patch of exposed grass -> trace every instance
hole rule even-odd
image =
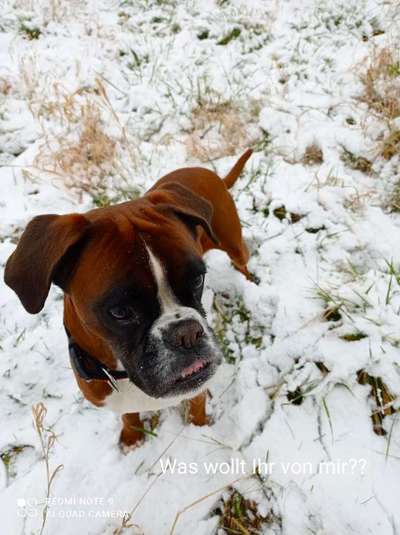
[[[261,151],[265,151],[271,144],[272,140],[271,134],[267,131],[265,129],[261,128],[262,135],[261,135],[259,139],[255,141],[254,148],[255,152]]]
[[[368,63],[363,69],[360,77],[364,87],[364,91],[360,98],[362,102],[366,103],[370,110],[386,120],[391,120],[400,116],[400,73],[398,51],[395,47],[388,47],[375,50]]]
[[[265,528],[269,525],[277,523],[279,524],[279,520],[272,510],[265,516],[259,512],[257,504],[254,500],[246,499],[240,492],[230,487],[228,496],[222,498],[214,511],[220,518],[219,526],[227,534],[247,535],[265,532]]]
[[[204,40],[209,38],[209,30],[207,29],[203,29],[205,30],[201,30],[197,35],[197,38],[200,40]]]
[[[341,339],[348,342],[353,342],[361,340],[367,337],[367,336],[365,333],[361,332],[355,332],[353,333],[348,333],[341,336],[340,335],[340,339]]]
[[[300,387],[297,387],[295,390],[287,392],[287,397],[288,401],[295,405],[300,405],[302,404],[304,399],[303,394],[303,393]]]
[[[275,217],[281,221],[286,219],[292,224],[296,223],[301,220],[305,216],[302,214],[287,211],[286,207],[283,205],[276,208],[272,212]],[[262,211],[265,217],[268,217],[270,213],[270,209],[268,207],[264,207]]]
[[[323,315],[323,319],[327,321],[331,321],[336,322],[340,321],[342,318],[342,316],[340,312],[340,307],[336,305],[337,306],[330,306],[324,311]]]
[[[188,77],[187,81],[190,85],[190,92],[187,96],[189,101],[190,111],[188,117],[191,126],[186,130],[186,137],[185,142],[188,153],[197,160],[207,162],[223,157],[237,155],[240,150],[255,146],[259,135],[258,120],[261,107],[259,101],[255,99],[250,99],[243,100],[240,94],[240,88],[234,83],[232,84],[230,94],[223,94],[215,88],[207,75],[203,75],[197,78]]]
[[[53,153],[54,162],[64,173],[74,175],[77,168],[82,169],[84,174],[88,177],[93,166],[100,169],[105,163],[114,160],[116,153],[116,142],[109,135],[105,133],[99,110],[92,103],[88,103],[81,108],[82,117],[79,138],[76,143],[62,146]]]
[[[346,316],[351,321],[353,321],[352,315],[355,313],[365,312],[371,306],[367,298],[367,291],[364,296],[361,293],[354,291],[355,297],[354,301],[348,298],[343,298],[337,293],[337,289],[330,289],[319,286],[321,285],[316,285],[316,297],[322,301],[325,305],[324,312],[322,316],[322,319],[330,321],[329,318],[333,321],[339,321],[340,317]]]
[[[389,279],[388,286],[386,294],[385,303],[387,305],[391,303],[392,298],[394,290],[393,285],[395,281],[399,287],[400,285],[400,274],[399,270],[395,267],[393,260],[387,261],[389,260],[385,260],[386,264],[387,264],[388,270]]]
[[[387,204],[390,211],[395,212],[400,212],[400,182],[396,182],[392,190]]]
[[[304,230],[307,232],[313,234],[315,234],[323,230],[326,230],[326,227],[323,225],[319,226],[321,227],[308,227]]]
[[[302,161],[303,164],[308,166],[317,165],[322,163],[324,159],[323,157],[323,153],[321,149],[317,144],[313,143],[313,144],[307,146],[305,152],[303,156]]]
[[[247,125],[248,117],[239,104],[229,100],[211,98],[210,100],[202,100],[193,108],[191,116],[192,128],[186,139],[186,146],[189,154],[199,161],[205,162],[222,157],[235,155],[240,150],[252,145],[253,141],[249,133]]]
[[[243,345],[251,345],[257,349],[262,349],[264,340],[264,326],[255,322],[250,312],[245,306],[242,300],[238,299],[231,301],[227,295],[223,294],[216,294],[213,303],[216,316],[216,323],[214,327],[214,331],[225,358],[227,362],[232,364],[241,359],[241,349]],[[232,348],[232,341],[239,346],[239,355],[235,354]],[[233,339],[227,336],[228,327],[233,335]]]
[[[13,478],[17,476],[16,467],[16,463],[18,456],[22,453],[28,448],[33,448],[33,446],[25,444],[17,444],[15,445],[8,446],[2,449],[0,453],[0,457],[5,467],[8,478]]]
[[[396,129],[388,134],[383,141],[382,145],[381,154],[385,160],[389,160],[396,155],[400,155],[400,130]]]
[[[84,192],[92,196],[95,205],[102,206],[109,204],[106,198],[108,186],[113,185],[113,197],[120,197],[120,200],[128,200],[126,194],[136,189],[132,184],[131,173],[137,167],[139,159],[137,148],[128,138],[126,127],[121,123],[119,117],[113,108],[102,80],[97,79],[94,87],[83,87],[71,94],[55,81],[40,92],[41,82],[34,62],[22,61],[20,67],[24,90],[31,113],[41,126],[43,131],[43,141],[36,155],[32,165],[23,170],[24,176],[32,180],[47,173],[57,178],[69,189],[81,196]],[[129,174],[126,168],[129,163]]]
[[[387,386],[383,381],[381,377],[376,377],[371,375],[364,370],[359,370],[357,373],[357,379],[360,385],[369,385],[371,390],[370,395],[374,402],[375,407],[371,414],[371,418],[374,432],[378,435],[383,436],[387,434],[386,430],[383,427],[383,420],[385,416],[394,414],[396,412],[393,406],[393,404],[396,398],[390,391]]]
[[[219,45],[224,46],[228,44],[232,41],[238,38],[241,34],[241,29],[237,27],[235,27],[228,33],[218,41],[217,40],[217,45]]]
[[[27,21],[22,21],[21,19],[19,26],[19,33],[25,38],[29,40],[37,40],[41,36],[42,32],[40,28],[34,25],[32,25]]]
[[[347,149],[342,145],[342,150],[341,159],[345,164],[349,168],[368,174],[372,173],[372,162],[368,159],[363,156],[355,154]]]

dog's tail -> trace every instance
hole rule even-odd
[[[240,174],[245,164],[250,157],[253,152],[253,149],[248,149],[239,159],[235,164],[231,170],[223,180],[227,188],[229,189],[233,186]]]

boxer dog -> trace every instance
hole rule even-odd
[[[77,382],[85,397],[95,405],[111,408],[122,416],[121,446],[135,446],[144,439],[144,428],[139,413],[176,405],[183,400],[189,400],[189,420],[199,426],[207,423],[205,406],[207,386],[223,357],[205,317],[201,302],[206,268],[202,257],[205,252],[214,248],[223,250],[228,254],[235,268],[250,278],[247,268],[248,252],[242,237],[241,226],[233,200],[228,190],[235,182],[252,152],[247,150],[223,180],[209,170],[195,167],[179,169],[164,176],[141,198],[116,205],[92,210],[84,214],[48,215],[37,216],[28,224],[5,267],[5,283],[15,291],[26,310],[34,315],[43,308],[52,282],[64,290],[64,324],[68,336],[71,363]]]

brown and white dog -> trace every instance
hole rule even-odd
[[[44,215],[36,217],[28,224],[14,252],[8,260],[5,271],[5,282],[16,292],[27,312],[38,313],[43,307],[52,282],[64,290],[64,322],[69,338],[71,362],[79,386],[85,397],[95,405],[108,407],[122,415],[121,445],[132,446],[143,439],[143,425],[139,417],[139,412],[160,409],[190,399],[190,419],[195,425],[207,424],[204,393],[222,358],[211,329],[207,324],[201,300],[206,269],[201,256],[213,247],[225,251],[237,269],[247,277],[248,252],[242,238],[241,226],[233,200],[228,190],[235,182],[252,151],[248,150],[240,158],[223,181],[212,171],[201,168],[183,168],[168,174],[159,180],[142,198],[116,205],[92,210],[84,214]]]

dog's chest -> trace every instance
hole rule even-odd
[[[117,381],[119,391],[113,390],[111,394],[106,397],[103,406],[117,413],[122,414],[138,412],[153,411],[166,408],[166,407],[175,406],[185,399],[189,399],[196,395],[194,391],[176,397],[160,398],[155,398],[151,397],[146,394],[127,379]]]

